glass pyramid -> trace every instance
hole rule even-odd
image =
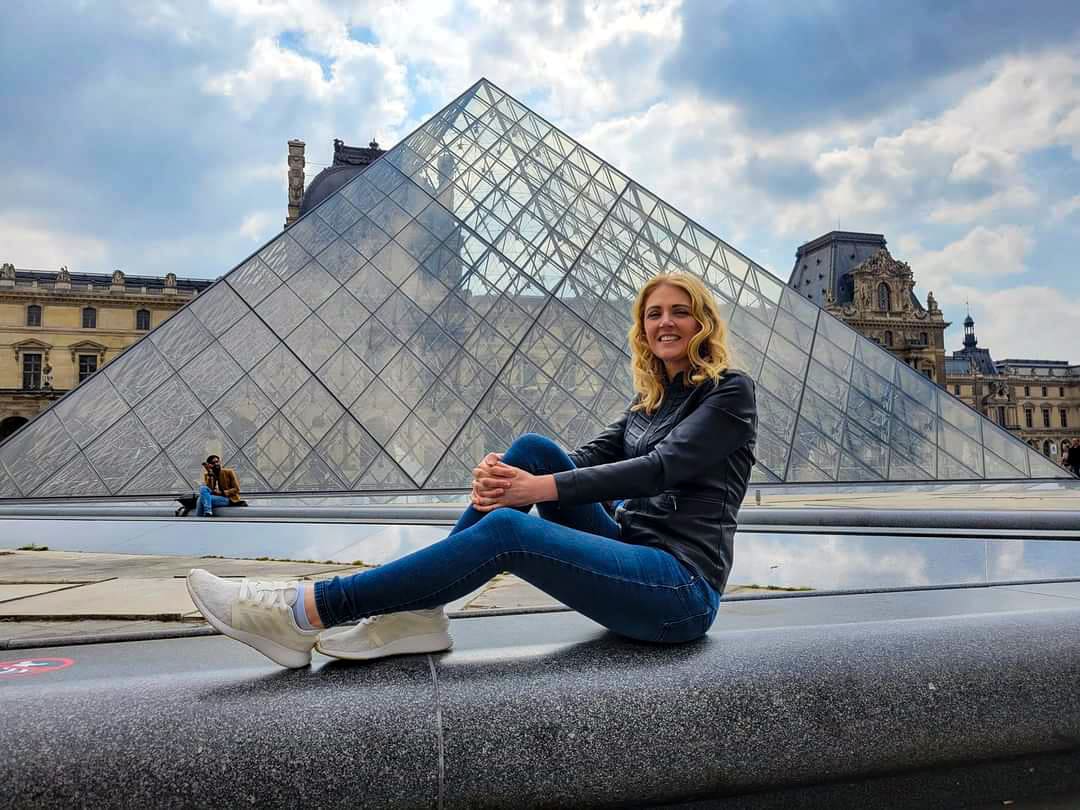
[[[0,497],[189,493],[204,458],[213,451],[238,471],[245,492],[277,492],[438,489],[468,486],[472,466],[487,451],[504,449],[519,433],[536,430],[574,448],[619,414],[632,396],[626,339],[635,288],[658,270],[680,267],[705,279],[728,319],[739,364],[757,380],[760,423],[755,480],[773,482],[919,480],[1065,477],[1064,471],[811,303],[760,267],[488,82],[482,79],[348,184],[0,446]]]

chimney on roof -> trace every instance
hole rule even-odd
[[[288,227],[299,218],[305,183],[305,142],[297,139],[288,140],[288,201],[287,216],[284,227]]]

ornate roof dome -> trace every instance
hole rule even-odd
[[[320,172],[307,186],[301,203],[299,215],[302,216],[346,184],[384,153],[376,141],[372,140],[368,147],[349,147],[341,139],[335,139],[333,164]]]

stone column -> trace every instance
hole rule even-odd
[[[299,218],[301,202],[303,197],[305,181],[305,141],[293,139],[288,141],[288,202],[287,217],[285,223],[286,228]]]

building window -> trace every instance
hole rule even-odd
[[[149,310],[141,309],[136,312],[136,330],[143,331],[148,331],[150,328],[151,315]]]
[[[877,292],[878,296],[878,308],[880,311],[887,312],[891,310],[890,293],[888,285],[883,282],[879,284]]]
[[[1041,389],[1041,396],[1045,398],[1046,397],[1048,396],[1048,391],[1047,386],[1042,386]]]
[[[928,345],[928,334],[925,332],[920,332],[920,338],[921,344],[925,346]]]
[[[1024,387],[1024,396],[1026,397],[1030,397],[1030,386],[1026,385]]]
[[[42,365],[42,354],[38,353],[22,353],[22,365],[23,377],[22,388],[25,390],[35,390],[41,388]]]
[[[26,325],[33,327],[40,327],[42,318],[42,308],[38,305],[30,305],[27,307],[26,318]]]
[[[998,424],[1004,427],[1006,424],[1006,412],[1004,406],[997,406],[997,420]]]
[[[1065,396],[1065,390],[1063,386],[1059,386],[1059,397],[1062,398]]]
[[[1059,409],[1060,425],[1063,429],[1068,427],[1067,418],[1067,411],[1064,407]]]
[[[956,396],[960,396],[961,392],[961,387],[959,384],[955,384],[954,387],[954,395]]]
[[[1028,408],[1024,410],[1025,416],[1025,426],[1028,428],[1033,428],[1033,413],[1032,409]]]
[[[79,362],[79,373],[78,380],[80,384],[88,377],[92,375],[97,370],[98,356],[91,354],[80,354],[78,358]]]
[[[1050,454],[1051,446],[1049,440],[1044,440],[1042,447],[1043,454],[1049,456]]]
[[[893,333],[888,330],[884,332],[884,342],[887,347],[893,347]]]
[[[1050,408],[1042,408],[1042,416],[1043,428],[1050,428]]]
[[[85,329],[93,329],[97,327],[97,313],[95,308],[91,307],[87,307],[82,310],[82,327]]]
[[[929,379],[933,380],[933,368],[924,368],[923,371],[924,375]]]

